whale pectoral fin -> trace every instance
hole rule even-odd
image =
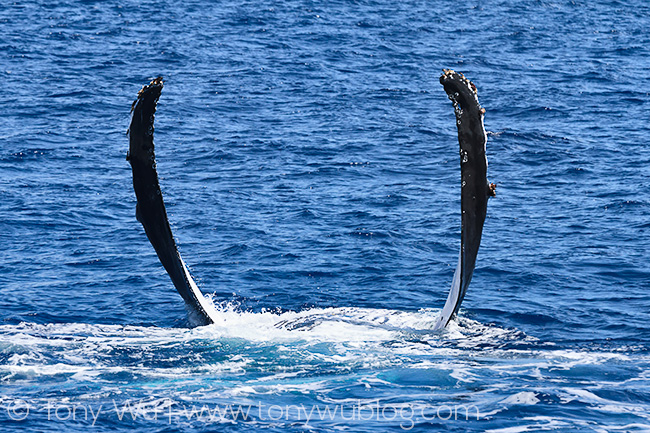
[[[495,195],[496,185],[487,182],[487,161],[485,151],[487,137],[483,122],[485,111],[479,104],[476,86],[461,74],[445,69],[440,79],[445,91],[454,105],[460,150],[461,184],[461,244],[459,262],[455,272],[451,290],[440,316],[434,325],[434,329],[444,328],[457,313],[463,300],[472,277],[480,244],[486,213],[488,197]]]
[[[169,223],[159,183],[156,167],[153,138],[156,106],[163,87],[162,77],[158,77],[142,88],[132,106],[132,115],[129,131],[129,143],[128,160],[132,167],[133,185],[137,200],[136,211],[136,218],[143,226],[149,240],[177,290],[183,298],[191,311],[191,319],[198,325],[213,323],[207,312],[207,302],[194,282],[179,254]]]

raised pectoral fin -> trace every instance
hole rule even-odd
[[[212,323],[207,311],[206,301],[193,280],[179,254],[169,223],[160,187],[157,173],[153,139],[154,129],[154,120],[157,102],[163,87],[162,77],[153,80],[150,84],[143,87],[132,107],[132,116],[129,132],[129,142],[128,160],[132,166],[133,185],[137,200],[136,211],[136,218],[143,226],[149,240],[177,290],[183,298],[190,309],[193,322],[200,325]]]
[[[487,183],[487,161],[485,153],[487,138],[483,123],[484,110],[480,105],[478,100],[476,86],[462,75],[451,70],[444,70],[440,81],[454,106],[460,150],[461,186],[461,242],[459,262],[455,272],[451,290],[440,316],[434,325],[435,329],[444,328],[457,313],[464,298],[473,275],[486,215],[488,196],[493,195],[496,185]]]

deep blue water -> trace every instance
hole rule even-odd
[[[644,1],[249,2],[52,1],[2,3],[0,14],[0,431],[224,431],[493,431],[650,431],[650,126],[650,9]],[[179,248],[205,294],[213,294],[224,321],[190,330],[183,304],[136,220],[130,168],[125,159],[130,105],[141,86],[160,74],[166,79],[156,118],[156,151],[163,192]],[[458,321],[441,334],[429,329],[446,298],[458,254],[460,227],[458,144],[453,109],[437,79],[443,67],[461,71],[475,82],[487,114],[489,179],[498,184],[497,197],[490,201],[477,268]],[[481,416],[449,420],[450,409],[462,404],[475,407]],[[213,415],[228,406],[250,408],[247,419]],[[314,407],[334,415],[305,417]],[[190,412],[205,405],[212,414]]]

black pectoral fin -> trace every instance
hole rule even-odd
[[[443,70],[440,81],[454,106],[460,151],[461,185],[461,245],[459,262],[450,294],[440,316],[435,325],[435,329],[444,328],[458,311],[466,293],[474,271],[486,214],[488,196],[494,195],[496,185],[487,183],[487,164],[485,149],[487,138],[483,123],[484,110],[479,104],[476,86],[463,75],[451,70]]]
[[[129,143],[128,160],[132,166],[133,185],[137,200],[136,211],[136,218],[143,226],[149,240],[179,293],[193,312],[192,316],[197,324],[208,324],[213,322],[206,311],[205,300],[190,275],[179,254],[169,223],[157,175],[154,148],[154,119],[157,103],[163,87],[162,77],[158,77],[142,88],[132,106],[132,116],[129,131]]]

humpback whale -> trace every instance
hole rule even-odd
[[[140,90],[131,108],[132,117],[128,132],[129,140],[128,160],[132,168],[133,185],[137,201],[136,208],[136,218],[143,225],[145,232],[157,255],[187,307],[191,323],[198,326],[214,323],[215,319],[211,317],[216,311],[197,286],[179,252],[170,227],[158,179],[154,149],[154,121],[156,108],[163,86],[162,77],[157,77]],[[444,69],[440,81],[453,104],[455,112],[460,150],[461,182],[461,244],[458,263],[454,275],[450,292],[440,315],[433,324],[433,330],[445,328],[458,312],[472,277],[479,247],[486,213],[488,197],[494,195],[495,186],[487,181],[487,162],[485,150],[487,139],[483,123],[484,110],[479,104],[475,85],[460,73]]]

